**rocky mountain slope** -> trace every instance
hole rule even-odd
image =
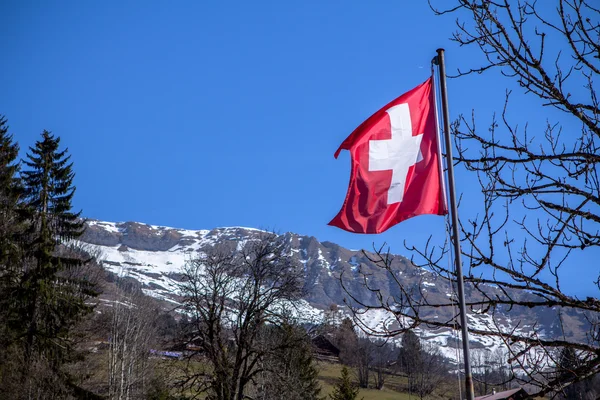
[[[177,278],[186,261],[198,256],[200,252],[225,241],[235,242],[239,250],[247,241],[265,232],[256,229],[239,227],[217,228],[210,230],[188,230],[154,226],[133,222],[117,223],[97,221],[88,221],[88,228],[81,240],[100,255],[104,268],[119,275],[128,276],[140,282],[147,294],[175,305]],[[362,279],[359,270],[369,273],[369,284],[381,289],[385,297],[399,295],[397,287],[392,283],[386,272],[378,268],[360,251],[346,249],[331,242],[320,242],[315,238],[286,232],[285,237],[290,242],[290,252],[304,268],[306,296],[298,306],[303,319],[317,323],[322,321],[324,312],[334,303],[344,310],[344,298],[348,297],[340,285],[339,276],[343,272],[349,290],[364,302],[374,301],[373,295],[361,286]],[[394,270],[397,276],[416,291],[421,290],[433,301],[446,299],[454,294],[448,284],[428,271],[416,267],[403,257],[397,255],[394,259]],[[495,323],[508,328],[515,328],[523,334],[531,333],[534,320],[546,335],[553,336],[558,334],[559,320],[556,310],[513,309],[509,314],[497,316]],[[447,356],[456,357],[456,332],[444,330],[424,330],[418,332],[423,339],[436,341]],[[583,336],[585,321],[575,316],[562,316],[569,319],[566,335]],[[492,350],[502,344],[490,337],[473,337],[472,347]],[[489,315],[469,314],[469,322],[473,327],[484,328],[493,323]],[[369,326],[375,326],[389,320],[390,316],[380,312],[370,312],[363,317]],[[446,319],[450,317],[452,310],[437,310],[435,318]],[[468,287],[465,296],[473,295]]]

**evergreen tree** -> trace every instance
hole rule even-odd
[[[13,137],[9,132],[6,118],[0,114],[0,216],[3,230],[7,221],[7,210],[15,210],[19,197],[19,180],[17,175],[19,170],[19,165],[17,160],[19,149],[18,144],[13,142]]]
[[[559,355],[557,372],[560,378],[565,382],[576,381],[563,388],[558,392],[558,398],[568,400],[580,400],[595,399],[600,392],[600,377],[596,375],[580,381],[579,382],[576,370],[582,366],[583,362],[573,348],[563,348]]]
[[[418,393],[424,377],[432,372],[427,370],[427,364],[429,360],[428,354],[424,351],[420,340],[414,332],[409,330],[402,334],[401,347],[398,356],[398,364],[400,371],[407,375],[408,383],[408,391],[411,393]]]
[[[31,213],[33,231],[38,240],[38,250],[44,250],[47,258],[56,244],[63,240],[77,239],[83,232],[84,222],[79,218],[81,213],[72,213],[71,208],[71,202],[75,192],[73,184],[74,174],[67,149],[59,151],[60,138],[52,135],[46,130],[42,133],[42,140],[37,142],[35,147],[31,147],[24,164],[30,169],[23,172],[23,179],[25,187],[25,202]]]
[[[19,165],[17,160],[19,149],[18,144],[13,142],[13,137],[9,134],[7,120],[0,115],[0,393],[6,393],[8,386],[14,385],[14,370],[22,363],[14,357],[15,353],[13,343],[18,336],[18,332],[15,328],[15,322],[20,320],[15,304],[15,294],[19,286],[21,269],[22,247],[19,239],[23,226],[23,221],[18,212],[18,207],[21,190],[20,181],[18,177]]]
[[[263,331],[264,339],[264,346],[269,349],[268,353],[263,362],[264,367],[263,380],[260,385],[261,389],[256,397],[267,400],[276,400],[280,399],[293,400],[320,400],[321,387],[318,381],[319,371],[315,365],[311,343],[306,331],[301,326],[290,323],[284,323],[280,326],[265,326]]]
[[[410,378],[415,374],[421,371],[423,358],[423,351],[420,340],[414,332],[409,330],[402,335],[401,346],[398,356],[398,363],[400,370],[406,374]]]
[[[10,308],[11,293],[18,279],[20,253],[18,234],[23,224],[18,214],[18,204],[21,191],[20,181],[18,177],[19,165],[17,161],[19,149],[18,144],[13,143],[13,137],[9,133],[6,119],[0,115],[0,319],[3,323],[0,329],[4,329],[2,339],[6,339],[7,330],[9,326],[8,320]]]
[[[19,399],[44,399],[67,398],[69,394],[77,393],[93,398],[92,394],[77,386],[62,366],[76,357],[72,344],[72,328],[92,308],[85,303],[90,297],[96,295],[95,286],[88,273],[91,259],[68,241],[82,235],[84,223],[79,218],[79,213],[71,213],[71,203],[75,189],[72,184],[74,174],[66,150],[59,151],[59,140],[46,132],[30,151],[24,164],[29,168],[20,174],[20,165],[17,161],[19,147],[11,138],[5,118],[0,117],[0,392],[4,398]]]
[[[295,383],[294,388],[290,387],[298,400],[320,400],[321,387],[318,381],[319,371],[315,365],[312,350],[307,340],[299,342],[284,353],[283,362],[284,370],[288,377],[294,377],[286,380]],[[291,396],[285,398],[292,400]]]
[[[29,168],[22,173],[24,188],[24,206],[29,221],[27,234],[29,258],[22,279],[19,300],[22,307],[21,313],[26,363],[30,360],[33,354],[43,355],[55,369],[66,361],[71,351],[71,344],[69,340],[69,331],[80,318],[91,309],[84,301],[90,296],[95,295],[94,286],[85,276],[74,276],[73,272],[85,263],[85,256],[69,248],[67,242],[80,236],[83,232],[84,222],[79,219],[80,213],[71,212],[71,204],[75,189],[73,185],[74,173],[66,150],[59,151],[60,139],[44,130],[41,140],[31,147],[24,164]]]
[[[331,400],[356,400],[360,389],[358,386],[351,381],[347,367],[343,367],[341,371],[341,375],[339,379],[334,388],[333,392],[329,396]]]

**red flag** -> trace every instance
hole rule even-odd
[[[433,85],[433,79],[429,77],[427,81],[389,103],[366,120],[343,142],[335,154],[336,159],[343,148],[350,151],[352,160],[352,167],[348,191],[342,208],[338,214],[329,224],[354,233],[381,233],[398,223],[411,217],[423,214],[446,215],[447,211],[442,181],[435,115]]]

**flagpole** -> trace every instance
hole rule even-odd
[[[452,231],[452,241],[454,245],[455,263],[455,269],[457,281],[458,296],[462,337],[464,361],[465,377],[465,388],[467,400],[474,400],[474,392],[469,353],[469,336],[468,332],[462,267],[460,239],[454,176],[452,150],[452,144],[450,134],[450,127],[447,94],[445,67],[444,49],[441,48],[437,50],[437,56],[434,60],[438,66],[438,70],[444,133],[446,152],[446,158],[448,181],[448,185]]]

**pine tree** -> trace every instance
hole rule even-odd
[[[14,385],[14,371],[21,363],[15,353],[13,344],[18,336],[18,330],[14,327],[21,319],[18,314],[15,299],[15,294],[19,286],[21,270],[22,249],[20,238],[23,228],[23,221],[18,212],[19,199],[21,194],[21,185],[18,177],[19,165],[17,160],[19,149],[18,144],[13,142],[13,137],[9,134],[7,120],[0,115],[0,393],[8,393],[7,387]]]
[[[18,144],[13,142],[13,137],[9,132],[6,118],[0,114],[0,211],[3,225],[7,222],[6,217],[6,210],[15,210],[19,195],[19,180],[17,175],[19,170],[19,165],[17,160],[19,149]]]
[[[261,333],[262,346],[267,352],[262,362],[262,370],[257,389],[257,394],[252,397],[267,400],[277,400],[281,399],[292,400],[320,400],[325,399],[320,396],[321,388],[318,379],[319,372],[315,364],[311,342],[304,328],[290,321],[285,321],[278,326],[270,325],[265,326]]]
[[[95,286],[88,273],[91,259],[68,241],[81,235],[84,226],[77,213],[71,212],[71,203],[75,189],[72,184],[74,174],[66,150],[59,151],[59,140],[45,131],[23,163],[29,168],[19,175],[20,165],[17,161],[19,149],[9,133],[5,118],[0,117],[0,394],[10,399],[33,398],[43,399],[66,398],[69,393],[84,393],[61,367],[76,356],[72,344],[72,328],[91,308],[85,301],[96,295]]]
[[[71,213],[71,202],[75,192],[73,184],[74,173],[70,162],[70,156],[67,156],[68,149],[59,152],[60,138],[52,135],[46,130],[42,133],[42,140],[37,142],[35,147],[31,147],[24,164],[31,169],[22,173],[25,186],[25,201],[32,214],[34,232],[39,236],[40,249],[53,249],[56,244],[63,240],[77,239],[83,232],[84,222],[79,218],[81,213]]]
[[[283,333],[288,344],[279,353],[279,369],[284,378],[280,380],[284,387],[287,386],[280,398],[304,400],[317,400],[321,399],[320,395],[321,389],[318,379],[319,372],[314,363],[314,359],[310,341],[303,328],[296,326],[288,325],[282,327]]]
[[[329,394],[331,400],[356,400],[360,389],[358,386],[351,381],[347,367],[343,367],[341,371],[341,375],[339,379],[334,388],[333,393]]]
[[[27,236],[29,243],[28,250],[30,261],[23,276],[20,300],[23,307],[21,316],[24,322],[25,352],[25,360],[29,360],[34,353],[42,355],[52,363],[54,368],[65,362],[70,352],[69,331],[82,316],[91,310],[85,303],[85,298],[95,295],[93,284],[85,279],[69,276],[69,273],[84,263],[84,257],[69,250],[65,243],[80,236],[83,232],[84,222],[79,219],[80,213],[71,212],[71,204],[75,189],[73,185],[74,173],[66,150],[59,151],[60,139],[44,131],[41,139],[30,150],[24,163],[29,168],[22,173],[24,188],[24,207],[28,216],[29,225]]]
[[[18,177],[19,165],[17,161],[19,146],[13,142],[13,138],[8,131],[7,120],[0,115],[0,296],[0,317],[5,321],[1,328],[7,329],[9,324],[5,320],[8,316],[11,288],[15,285],[19,265],[20,251],[18,240],[18,236],[23,221],[19,218],[18,209],[18,204],[21,192],[20,181]]]
[[[403,334],[401,343],[402,347],[400,349],[398,356],[398,364],[402,372],[403,372],[410,376],[421,371],[423,352],[420,340],[413,331],[409,330]]]
[[[297,363],[297,368],[302,395],[301,399],[310,400],[319,400],[325,398],[320,396],[321,391],[321,387],[318,380],[319,372],[318,368],[316,367],[311,349],[307,347],[305,350],[304,354],[299,357]]]
[[[424,357],[425,355],[420,340],[413,331],[409,330],[403,334],[401,344],[402,344],[398,356],[398,365],[401,372],[405,373],[408,379],[408,388],[411,393],[417,390],[418,376],[427,373],[424,369]]]
[[[600,392],[598,384],[600,380],[599,376],[593,376],[581,381],[577,381],[578,377],[576,371],[582,365],[582,361],[575,350],[572,348],[563,348],[559,354],[557,370],[558,375],[566,382],[576,381],[563,388],[558,393],[558,399],[572,400],[594,398]]]

